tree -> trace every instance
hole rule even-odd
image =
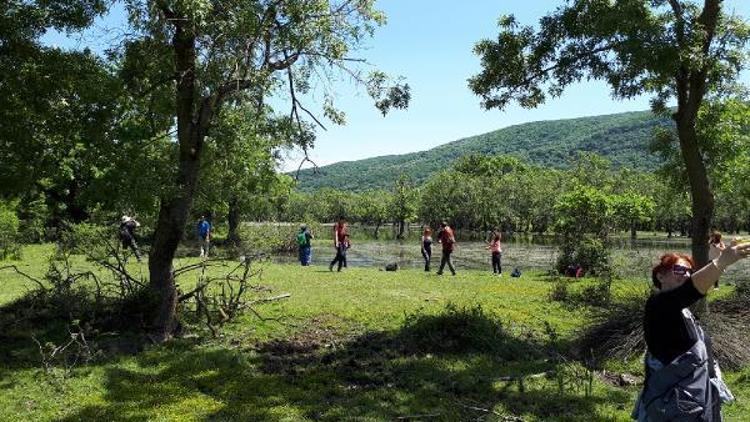
[[[637,228],[641,225],[650,222],[654,213],[655,207],[655,203],[652,198],[630,192],[614,196],[614,217],[616,221],[616,225],[622,228],[629,228],[631,233],[631,239],[635,240]]]
[[[387,221],[389,214],[389,206],[392,201],[392,194],[384,190],[379,189],[365,191],[358,195],[359,199],[359,218],[362,223],[375,226],[373,234],[376,240],[379,236],[379,230],[383,223]]]
[[[253,106],[244,105],[227,107],[222,110],[205,145],[205,159],[202,163],[200,177],[201,181],[196,197],[196,207],[203,213],[220,212],[225,215],[228,226],[228,241],[235,244],[240,241],[238,227],[244,210],[245,214],[267,215],[271,212],[260,208],[270,206],[270,199],[289,190],[289,176],[277,174],[279,147],[293,144],[287,118],[279,119],[264,115]]]
[[[35,202],[42,196],[54,218],[81,221],[89,215],[88,202],[93,192],[87,184],[99,176],[106,162],[101,159],[112,146],[106,135],[111,130],[120,111],[116,101],[122,86],[103,61],[89,51],[67,51],[42,45],[40,38],[47,30],[74,31],[88,27],[95,18],[106,11],[105,2],[97,0],[10,1],[3,2],[3,13],[0,19],[0,95],[5,99],[0,105],[0,162],[0,196],[20,196],[24,204]]]
[[[409,177],[405,175],[401,175],[396,181],[394,185],[393,193],[391,197],[392,201],[390,205],[390,213],[393,219],[399,226],[397,238],[402,240],[404,237],[405,225],[416,217],[416,212],[418,192]]]
[[[352,1],[304,0],[296,1],[268,0],[211,2],[207,0],[185,1],[156,0],[150,1],[128,0],[126,4],[136,38],[126,44],[125,59],[144,64],[134,76],[143,86],[167,86],[172,93],[174,123],[178,148],[176,175],[169,185],[169,192],[162,196],[149,261],[149,285],[153,302],[152,329],[158,340],[168,339],[177,325],[176,311],[177,293],[172,272],[174,253],[182,236],[198,185],[198,179],[206,138],[223,106],[229,103],[260,102],[275,88],[286,87],[291,101],[291,118],[301,125],[300,113],[305,113],[318,123],[299,100],[298,94],[310,88],[310,78],[316,75],[330,76],[332,71],[340,70],[367,85],[368,92],[376,101],[376,106],[384,112],[393,107],[405,107],[409,99],[408,85],[389,86],[384,74],[374,71],[369,79],[349,67],[361,61],[348,55],[373,31],[375,25],[384,24],[384,16],[374,9],[372,0]],[[324,113],[337,124],[343,122],[343,116],[327,100]],[[305,151],[312,146],[312,140],[300,129],[296,141]]]
[[[708,234],[714,208],[714,200],[702,154],[704,148],[696,132],[696,120],[706,93],[721,91],[731,84],[743,67],[746,54],[744,49],[749,33],[743,20],[723,14],[721,0],[704,0],[702,8],[690,1],[670,0],[574,0],[541,19],[537,30],[529,26],[519,26],[514,16],[504,16],[498,21],[501,29],[497,39],[479,41],[474,50],[481,58],[483,71],[469,80],[470,88],[481,97],[484,108],[503,108],[514,101],[527,108],[533,108],[544,102],[547,96],[558,97],[569,84],[586,79],[606,80],[616,98],[631,98],[644,93],[654,94],[653,106],[656,112],[667,112],[665,105],[670,98],[676,98],[677,106],[671,116],[676,124],[681,154],[686,168],[692,199],[692,252],[699,266],[708,262]]]

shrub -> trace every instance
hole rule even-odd
[[[50,214],[43,195],[21,202],[18,208],[18,214],[20,218],[19,236],[23,243],[38,243],[44,241],[47,231],[46,225],[49,218]]]
[[[533,358],[539,356],[542,348],[541,343],[532,333],[526,333],[527,337],[513,335],[497,316],[486,313],[480,305],[472,307],[459,307],[452,303],[448,303],[442,313],[435,315],[426,315],[419,313],[407,315],[401,333],[407,348],[414,352],[427,353],[475,353],[492,352],[498,357],[513,360],[523,357]]]
[[[562,244],[555,268],[561,273],[565,273],[566,269],[572,265],[580,265],[584,270],[587,275],[602,276],[608,277],[612,274],[610,262],[610,251],[608,246],[601,240],[583,235],[581,238],[569,239]]]
[[[284,252],[291,252],[297,250],[296,235],[299,230],[300,224],[288,223],[247,223],[241,225],[238,229],[242,245],[242,249],[251,251],[255,253],[261,252],[265,253]],[[324,231],[323,227],[319,224],[314,223],[307,226],[314,236],[319,236],[323,237]]]
[[[550,293],[550,300],[555,301],[562,302],[566,302],[569,298],[570,294],[568,288],[568,283],[563,279],[559,279],[554,283]]]
[[[19,242],[19,230],[20,222],[16,214],[14,203],[0,202],[0,259],[13,258],[20,259],[21,251],[21,246]]]

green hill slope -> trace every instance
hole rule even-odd
[[[375,157],[356,161],[341,162],[322,167],[317,175],[310,170],[300,171],[299,186],[304,192],[326,187],[358,191],[373,188],[390,187],[399,175],[407,174],[419,184],[436,172],[442,170],[460,156],[471,154],[508,154],[523,158],[538,165],[560,168],[566,167],[578,151],[594,152],[606,157],[616,165],[642,170],[653,170],[659,165],[659,158],[649,153],[648,147],[654,128],[671,124],[669,120],[655,117],[651,112],[630,112],[618,114],[550,121],[533,122],[517,125],[448,143],[426,151],[406,154]]]

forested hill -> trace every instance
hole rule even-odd
[[[616,114],[562,120],[533,122],[512,126],[491,132],[454,141],[426,151],[406,154],[375,157],[356,161],[342,162],[321,167],[319,173],[314,175],[311,169],[300,172],[299,185],[302,190],[310,191],[325,187],[356,191],[372,188],[389,188],[401,174],[408,174],[416,183],[421,183],[433,174],[443,169],[457,158],[469,154],[485,154],[489,155],[506,154],[517,156],[539,165],[560,168],[565,168],[577,151],[593,152],[606,157],[617,166],[625,166],[640,170],[654,170],[660,160],[647,149],[655,127],[672,124],[668,119],[655,117],[651,112],[629,112]]]

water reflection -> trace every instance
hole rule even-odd
[[[680,238],[666,239],[635,239],[624,238],[615,240],[612,255],[613,262],[620,274],[628,276],[650,278],[650,269],[661,254],[672,251],[690,253],[689,239]],[[384,267],[387,263],[398,262],[401,268],[422,269],[423,265],[418,238],[414,240],[357,240],[348,252],[348,265],[354,267]],[[503,243],[503,254],[502,263],[504,272],[508,272],[517,266],[522,270],[548,270],[553,268],[557,255],[557,243],[554,236],[524,235],[513,237]],[[491,272],[491,256],[484,241],[459,241],[453,256],[457,269],[484,269]],[[327,266],[335,255],[335,251],[328,241],[322,240],[313,245],[313,257],[312,261],[314,265]],[[725,280],[734,280],[747,277],[750,272],[750,260],[746,260],[726,271]],[[276,262],[290,263],[298,261],[296,254],[276,255]],[[435,244],[433,248],[432,266],[435,270],[440,261],[440,244]]]

